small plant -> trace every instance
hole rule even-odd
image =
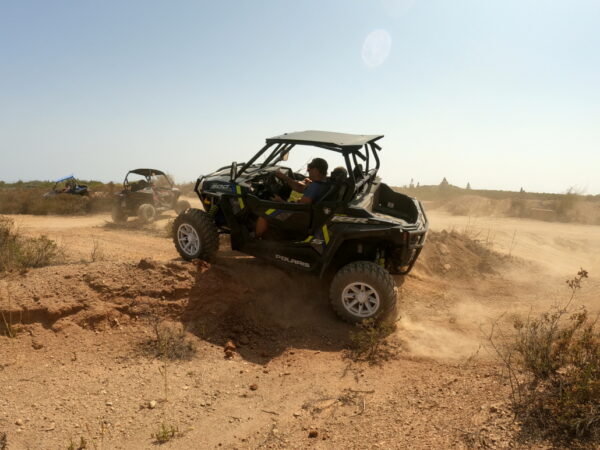
[[[101,245],[97,239],[94,239],[92,249],[90,254],[90,258],[91,262],[102,261],[105,259],[104,251],[103,250],[101,246]]]
[[[5,336],[11,338],[15,338],[17,333],[12,323],[12,318],[10,314],[6,315],[4,311],[0,311],[0,316],[2,320],[0,324],[0,328],[3,332]]]
[[[353,359],[358,360],[365,360],[371,362],[376,362],[389,356],[387,351],[383,351],[383,345],[387,337],[395,331],[396,327],[395,323],[385,322],[377,323],[372,319],[368,319],[356,324],[357,331],[350,333],[350,337]]]
[[[194,344],[187,339],[185,329],[179,324],[175,324],[156,320],[152,322],[152,327],[154,332],[155,338],[152,343],[153,349],[157,357],[171,360],[180,359],[189,359],[196,351]]]
[[[12,305],[10,293],[7,293],[7,298],[8,302],[7,305],[8,313],[0,309],[0,331],[7,337],[11,338],[15,338],[17,334],[17,330],[15,328],[13,324],[12,315],[11,308],[12,310]]]
[[[89,449],[87,440],[83,437],[80,437],[80,440],[78,444],[77,444],[71,439],[69,446],[68,446],[67,450],[85,450]]]
[[[152,433],[151,437],[154,439],[156,444],[163,444],[170,441],[174,438],[181,436],[179,429],[175,426],[166,424],[161,422],[159,429],[156,433]]]

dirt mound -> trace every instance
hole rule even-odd
[[[209,335],[220,345],[228,339],[249,340],[251,336],[263,341],[276,340],[276,336],[286,334],[289,339],[307,342],[313,339],[330,339],[348,330],[329,309],[326,283],[315,277],[298,273],[289,273],[255,259],[236,255],[224,255],[213,265],[203,262],[189,263],[180,261],[160,262],[145,258],[135,262],[99,262],[46,267],[0,280],[1,301],[0,311],[13,322],[22,325],[37,323],[56,331],[75,325],[84,328],[101,330],[151,315],[174,318],[183,322],[197,335]],[[494,274],[505,261],[503,257],[461,233],[432,232],[414,271],[434,278],[453,279]]]
[[[467,278],[489,274],[496,274],[501,267],[506,264],[507,258],[488,248],[479,242],[462,233],[444,231],[438,232],[429,232],[426,244],[415,267],[417,271],[436,277]]]
[[[19,277],[13,276],[0,281],[0,313],[17,329],[36,323],[57,333],[73,326],[101,331],[126,324],[133,321],[171,318],[182,322],[189,331],[220,346],[231,339],[245,348],[239,351],[248,359],[258,359],[280,353],[286,345],[311,346],[311,342],[329,342],[337,349],[344,345],[348,326],[338,320],[328,306],[327,291],[319,279],[306,275],[286,272],[251,258],[238,257],[223,257],[214,265],[199,261],[191,263],[178,261],[160,262],[150,259],[142,259],[136,263],[99,262],[48,267],[30,271]]]
[[[16,326],[25,328],[36,323],[53,332],[60,333],[72,327],[101,331],[141,322],[169,319],[182,323],[185,329],[205,341],[223,348],[230,339],[243,359],[263,364],[291,347],[338,351],[348,346],[349,331],[354,329],[338,319],[329,306],[327,280],[296,272],[288,272],[256,259],[225,250],[221,252],[215,264],[203,262],[161,261],[145,258],[132,262],[100,262],[55,266],[32,270],[19,277],[15,275],[0,281],[0,313]],[[437,292],[446,291],[451,283],[469,284],[472,278],[494,277],[506,261],[503,257],[460,232],[432,232],[416,266],[408,288],[401,287],[403,278],[398,276],[400,309],[411,308],[427,299],[427,303],[446,308],[447,296],[438,297]]]
[[[139,264],[129,263],[99,262],[90,264],[77,264],[47,267],[30,271],[18,277],[9,277],[1,281],[0,288],[3,292],[0,305],[0,312],[14,323],[21,325],[39,323],[57,332],[71,325],[77,325],[83,328],[100,329],[125,323],[158,308],[162,310],[176,309],[183,301],[193,284],[197,269],[195,265],[176,262],[160,263],[150,260],[142,260]]]

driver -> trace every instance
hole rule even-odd
[[[74,181],[72,180],[68,180],[66,183],[65,187],[62,192],[73,193],[76,191],[76,186]]]
[[[294,190],[303,194],[302,198],[298,199],[298,203],[305,204],[312,204],[318,202],[325,194],[329,187],[326,181],[327,178],[328,164],[326,160],[321,158],[315,158],[307,165],[308,174],[308,178],[303,181],[298,181],[280,172],[276,172],[276,176],[288,184]],[[255,232],[256,237],[262,237],[268,229],[268,221],[260,215],[257,220]],[[273,200],[280,202],[286,202],[278,195],[274,195]]]
[[[328,165],[327,161],[321,158],[315,158],[307,165],[308,177],[301,181],[296,180],[289,176],[281,172],[276,172],[276,176],[288,184],[295,192],[303,193],[303,197],[297,203],[316,203],[326,192],[328,188],[326,181],[327,177]],[[286,201],[275,195],[275,201]]]

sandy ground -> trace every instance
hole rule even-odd
[[[596,273],[600,273],[600,227],[591,225],[546,222],[533,220],[499,217],[475,217],[455,216],[440,211],[430,212],[433,231],[443,229],[463,232],[475,239],[490,245],[497,251],[504,254],[511,255],[536,262],[553,274],[564,276],[575,272],[581,267]]]
[[[513,315],[541,311],[569,297],[564,281],[583,267],[591,273],[576,301],[598,311],[600,260],[600,227],[512,219],[459,217],[432,210],[429,214],[432,234],[416,268],[404,281],[398,278],[401,315],[398,328],[386,347],[389,358],[375,365],[348,358],[349,334],[356,330],[338,320],[326,304],[326,291],[319,281],[301,274],[287,273],[227,249],[226,241],[214,265],[181,262],[165,232],[168,216],[146,229],[112,226],[108,216],[70,217],[12,216],[22,231],[31,235],[45,234],[60,243],[66,263],[0,278],[0,306],[19,332],[15,338],[0,337],[0,433],[7,433],[8,448],[57,449],[87,442],[87,448],[152,449],[161,424],[179,430],[164,448],[394,448],[545,447],[523,440],[509,410],[509,389],[486,339],[494,322],[507,329]],[[154,356],[148,343],[153,339],[156,319],[183,325],[196,352],[188,359],[165,361]],[[471,251],[464,234],[496,252]],[[224,356],[228,340],[235,344],[231,359]]]

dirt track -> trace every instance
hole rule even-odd
[[[506,219],[456,217],[434,211],[429,213],[433,232],[417,267],[400,288],[402,319],[389,348],[392,358],[380,365],[361,364],[344,357],[351,328],[337,320],[326,304],[326,294],[317,280],[300,274],[290,274],[225,249],[214,266],[181,263],[164,230],[166,218],[151,229],[117,228],[106,224],[109,217],[47,217],[13,216],[24,233],[46,234],[60,243],[68,263],[13,275],[0,281],[0,305],[22,329],[15,339],[0,337],[0,430],[8,433],[9,448],[67,448],[71,439],[77,444],[82,436],[100,448],[152,448],[152,435],[162,423],[177,426],[183,435],[165,444],[165,448],[465,448],[470,445],[504,447],[514,443],[518,432],[507,407],[509,389],[498,375],[500,369],[486,345],[486,333],[495,319],[508,324],[510,314],[544,309],[568,295],[563,281],[584,266],[591,275],[578,299],[595,311],[599,284],[595,275],[600,271],[600,227]],[[153,336],[149,318],[157,316],[185,324],[198,352],[188,361],[169,362],[165,378],[162,362],[148,355],[143,344]],[[460,231],[499,252],[475,250],[464,237],[441,231]],[[230,338],[238,345],[233,359],[225,359],[223,347]],[[153,261],[138,263],[151,255]]]

